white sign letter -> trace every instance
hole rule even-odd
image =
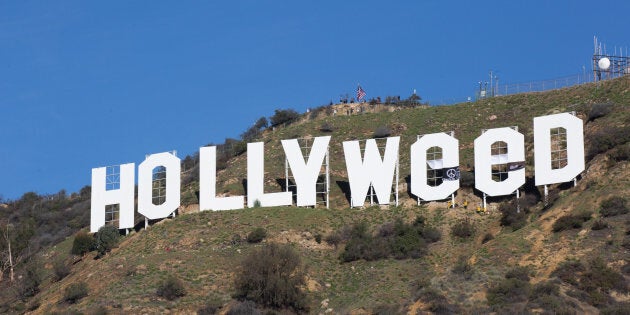
[[[450,168],[459,166],[459,155],[458,140],[451,136],[444,133],[434,133],[425,135],[418,139],[411,147],[410,164],[411,162],[411,193],[426,201],[438,200],[445,199],[456,191],[460,185],[459,179],[443,181],[439,186],[431,186],[427,184],[427,152],[430,147],[438,147],[442,148],[442,160],[434,160],[433,163],[442,164],[441,168]]]
[[[244,196],[236,196],[221,198],[216,197],[216,146],[211,146],[209,147],[200,147],[199,164],[199,205],[200,211],[209,210],[225,210],[242,209],[244,204]]]
[[[534,118],[534,135],[535,157],[535,186],[567,182],[578,176],[585,169],[583,124],[582,120],[568,113],[557,114]],[[550,130],[554,128],[564,128],[566,132],[566,152],[567,164],[562,168],[556,169],[552,169],[551,153],[551,139]]]
[[[175,211],[180,205],[180,188],[181,176],[180,172],[181,168],[180,159],[170,153],[162,153],[149,155],[139,166],[138,183],[138,212],[149,219],[158,219],[165,218]],[[166,197],[164,203],[157,205],[153,205],[153,169],[161,166],[166,168]]]
[[[285,140],[281,141],[287,159],[296,183],[297,189],[297,206],[312,206],[316,205],[316,184],[328,147],[331,136],[315,137],[307,162],[306,163],[297,139]]]
[[[398,159],[399,137],[388,137],[385,150],[384,158],[382,160],[375,139],[370,139],[366,140],[364,157],[362,161],[359,141],[347,141],[343,142],[343,146],[351,193],[352,206],[363,206],[370,184],[374,187],[379,204],[389,204],[391,193],[393,180]]]
[[[291,192],[264,193],[264,142],[257,142],[255,143],[248,143],[247,148],[247,203],[249,208],[254,207],[255,200],[258,200],[263,207],[292,205],[292,197]]]
[[[497,164],[505,164],[513,162],[523,162],[525,158],[524,151],[524,135],[510,128],[502,128],[490,129],[474,140],[475,174],[475,182],[476,188],[490,196],[499,196],[512,194],[517,189],[525,183],[525,169],[523,168],[508,172],[508,178],[501,182],[498,182],[492,179],[492,165]],[[492,155],[491,148],[492,144],[501,140],[507,144],[507,155],[502,154],[498,155]]]
[[[105,209],[107,205],[119,204],[119,229],[134,228],[134,217],[135,167],[134,163],[120,165],[119,172],[120,173],[116,175],[120,188],[108,191],[106,186],[107,180],[107,167],[96,168],[92,169],[91,206],[91,219],[90,230],[92,233],[97,232],[99,228],[105,225]]]

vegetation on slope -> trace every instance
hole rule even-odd
[[[29,310],[39,313],[67,312],[162,313],[172,310],[203,313],[216,311],[265,309],[277,312],[346,313],[351,311],[370,313],[432,312],[437,313],[486,312],[627,313],[630,237],[630,215],[627,210],[630,186],[627,149],[630,120],[630,78],[616,80],[555,91],[494,98],[475,103],[436,108],[414,108],[382,113],[365,113],[349,116],[327,116],[324,112],[312,120],[305,117],[291,125],[261,132],[266,148],[267,191],[280,190],[277,179],[284,178],[283,156],[279,140],[331,134],[332,209],[287,207],[246,209],[237,211],[189,213],[165,220],[123,238],[118,247],[96,260],[97,253],[91,250],[81,259],[71,255],[73,237],[41,252],[22,264],[20,281],[11,284],[5,279],[1,285],[11,290],[2,290],[3,312],[22,312]],[[528,179],[519,205],[523,211],[516,214],[513,197],[493,198],[488,215],[477,214],[474,210],[480,195],[467,184],[458,193],[457,200],[470,200],[471,207],[447,209],[445,202],[417,205],[402,186],[400,207],[372,207],[349,210],[344,188],[347,181],[340,142],[344,140],[370,138],[379,127],[386,126],[394,135],[401,136],[401,179],[408,176],[408,148],[418,134],[453,130],[460,141],[462,168],[472,173],[472,141],[483,128],[502,127],[501,122],[517,125],[526,138]],[[585,121],[587,168],[575,186],[571,184],[552,185],[546,206],[539,189],[532,184],[532,117],[571,110]],[[241,264],[270,244],[286,244],[300,256],[303,285],[298,281],[301,304],[276,304],[257,300],[258,304],[239,299],[255,299],[240,290],[235,281],[246,267]],[[384,248],[399,250],[370,259],[358,255],[353,259],[342,259],[347,250],[352,249],[351,238],[329,236],[363,224],[360,240],[384,238]],[[219,190],[229,194],[243,194],[246,156],[241,154],[225,160],[226,168],[219,173]],[[35,218],[37,227],[47,225],[41,214],[25,211],[34,203],[22,202],[23,207],[10,202],[3,209],[27,214],[25,218]],[[417,217],[424,218],[421,225],[435,229],[442,236],[418,246],[426,234],[418,228]],[[242,242],[256,228],[263,228],[266,236],[261,243]],[[88,200],[75,196],[60,209],[73,218],[75,205]],[[581,227],[556,229],[567,216],[580,220]],[[71,272],[61,277],[56,275],[55,261],[65,261]],[[195,180],[192,176],[186,189],[189,203],[195,203]],[[172,299],[157,294],[165,286],[186,294],[175,294]],[[191,158],[182,162],[194,169],[195,161]],[[395,253],[414,253],[413,249],[421,249],[420,254],[399,255]],[[78,286],[85,281],[87,291]],[[324,123],[333,128],[320,129]]]

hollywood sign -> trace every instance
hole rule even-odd
[[[568,113],[533,118],[535,183],[539,186],[571,181],[584,170],[584,141],[582,120]],[[511,195],[525,183],[525,158],[524,135],[513,129],[505,127],[486,130],[474,142],[475,188],[490,196]],[[419,137],[410,148],[411,193],[421,199],[427,201],[446,199],[460,188],[458,172],[459,162],[459,141],[447,133],[434,133]],[[351,197],[351,206],[363,206],[371,186],[379,204],[389,204],[395,175],[397,173],[400,137],[388,137],[382,157],[374,139],[366,140],[363,156],[358,140],[343,142],[343,146]],[[180,159],[169,153],[150,154],[138,167],[138,213],[151,220],[165,218],[174,213],[180,206]],[[134,207],[135,167],[134,163],[120,165],[119,176],[119,187],[115,189],[106,189],[106,167],[92,168],[91,231],[95,232],[105,224],[105,206],[119,204],[119,229],[134,228]],[[316,183],[328,150],[330,136],[315,137],[306,161],[297,139],[282,140],[281,143],[297,187],[296,206],[314,206],[316,202]],[[264,142],[247,144],[247,207],[289,206],[293,203],[292,192],[264,193]],[[245,196],[217,197],[216,192],[216,146],[200,147],[199,156],[199,211],[241,209],[245,207]],[[552,165],[551,129],[562,128],[566,131],[566,166],[554,169]],[[157,167],[165,167],[166,194],[164,203],[157,205],[152,202],[153,170]],[[512,163],[521,166],[509,172],[505,180],[499,182],[492,179],[492,165]],[[452,170],[438,186],[427,185],[427,170],[436,168],[438,163],[443,170]],[[507,143],[507,154],[493,155],[491,151],[492,144],[500,141]],[[433,147],[441,147],[443,159],[427,161],[427,151]]]

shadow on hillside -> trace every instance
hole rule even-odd
[[[542,195],[540,189],[535,184],[535,178],[530,176],[531,177],[526,177],[525,184],[519,188],[521,194],[520,203],[528,207],[541,201],[542,199]],[[511,202],[515,200],[515,193],[510,195],[498,196],[493,197],[488,195],[486,201],[489,203],[494,203]],[[475,196],[476,196],[483,200],[483,193],[475,188],[473,189]],[[527,195],[529,200],[524,200],[523,194]],[[572,181],[570,184],[572,185]]]
[[[289,190],[292,194],[292,202],[297,205],[297,187],[293,180],[288,180]],[[288,191],[287,190],[287,182],[285,178],[276,178],[275,180],[278,185],[279,185],[282,192]]]
[[[351,197],[350,186],[348,181],[341,181],[339,180],[335,182],[343,193],[347,200],[348,204],[351,204]]]
[[[405,182],[407,186],[407,189],[406,189],[408,197],[411,199],[416,200],[417,198],[418,197],[413,194],[412,195],[411,188],[411,175],[407,175],[404,179]]]

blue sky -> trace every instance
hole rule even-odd
[[[496,70],[502,83],[539,80],[580,73],[585,65],[589,70],[593,36],[597,35],[610,51],[614,45],[630,47],[630,1],[482,1],[176,1],[24,1],[0,1],[0,139],[0,195],[8,199],[18,199],[24,192],[54,193],[62,189],[73,192],[90,183],[91,168],[131,162],[140,163],[146,154],[177,150],[182,158],[208,143],[220,143],[227,137],[237,137],[259,117],[272,115],[275,108],[292,108],[300,111],[338,100],[340,94],[353,94],[359,82],[370,97],[393,95],[408,96],[415,89],[427,101],[471,96],[478,81],[488,79],[488,70]]]

